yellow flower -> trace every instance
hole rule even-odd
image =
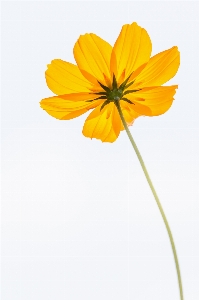
[[[175,75],[178,69],[180,62],[180,57],[179,52],[176,46],[162,52],[150,58],[152,47],[151,41],[147,31],[139,26],[135,23],[124,25],[113,47],[108,43],[93,33],[82,35],[78,39],[73,49],[74,55],[77,65],[72,64],[59,59],[55,59],[49,64],[45,74],[48,87],[58,96],[43,99],[40,103],[42,108],[49,114],[54,117],[61,120],[68,120],[79,116],[91,109],[93,109],[85,122],[83,129],[84,136],[99,139],[104,142],[114,142],[117,138],[121,130],[124,130],[115,102],[120,101],[121,110],[128,125],[132,125],[135,119],[140,116],[156,116],[165,113],[171,106],[177,85],[169,86],[161,86]]]

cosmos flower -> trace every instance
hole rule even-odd
[[[47,113],[56,118],[62,120],[68,120],[79,116],[92,109],[85,122],[83,128],[83,134],[87,137],[99,139],[103,142],[114,142],[124,128],[134,149],[165,224],[170,241],[174,257],[178,280],[180,299],[183,300],[183,293],[181,276],[177,254],[171,230],[158,196],[153,185],[141,155],[128,127],[133,124],[134,120],[140,116],[157,116],[163,114],[171,107],[177,87],[177,85],[167,86],[161,86],[175,75],[179,67],[180,61],[180,57],[179,52],[176,46],[155,55],[151,58],[152,45],[148,32],[135,23],[124,25],[113,47],[108,43],[93,33],[81,35],[75,44],[73,51],[77,65],[58,59],[53,60],[46,71],[46,81],[48,86],[57,96],[46,98],[40,102],[41,106]]]
[[[104,142],[114,142],[124,128],[118,112],[116,102],[119,101],[123,115],[128,126],[133,124],[134,120],[140,116],[157,116],[163,114],[171,107],[177,87],[177,85],[167,86],[161,86],[176,74],[180,63],[179,49],[175,46],[151,57],[152,46],[150,38],[146,30],[135,23],[124,25],[113,47],[108,43],[93,33],[81,35],[75,44],[73,51],[77,65],[59,59],[55,59],[49,64],[45,74],[47,84],[50,89],[56,96],[43,99],[40,103],[42,108],[49,114],[54,117],[61,120],[68,120],[79,116],[85,113],[89,110],[92,110],[85,121],[82,133],[87,137],[99,139]]]

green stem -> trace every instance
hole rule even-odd
[[[149,175],[143,160],[134,140],[129,130],[121,109],[119,101],[115,101],[115,104],[117,108],[124,127],[126,131],[132,145],[135,151],[140,163],[148,183],[155,199],[164,222],[168,233],[173,253],[177,273],[179,288],[180,295],[180,299],[182,300],[184,299],[183,294],[182,282],[181,277],[179,264],[176,250],[171,230],[164,212],[159,199],[156,192]]]

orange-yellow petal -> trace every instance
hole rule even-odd
[[[94,86],[83,76],[78,67],[68,62],[66,62],[60,59],[54,59],[48,66],[48,67],[45,73],[47,85],[51,90],[54,94],[61,95],[69,93],[80,92],[87,92]]]
[[[142,116],[139,113],[134,110],[133,109],[133,105],[125,101],[120,101],[120,104],[123,115],[128,126],[132,125],[134,123],[135,119],[139,117],[140,116]],[[124,130],[124,127],[121,121],[121,130]]]
[[[151,54],[152,46],[150,38],[146,30],[139,26],[134,21],[131,25],[127,24],[123,26],[121,31],[114,45],[111,57],[111,71],[116,74],[118,80],[125,69],[125,79],[134,71],[143,64],[147,63],[149,59]]]
[[[90,93],[85,92],[81,92],[79,93],[74,93],[62,95],[60,97],[65,100],[73,100],[74,102],[77,101],[87,101],[95,99],[100,95],[95,94],[90,92]]]
[[[146,66],[140,74],[136,77],[135,82],[137,86],[141,87],[154,86],[158,86],[163,84],[172,78],[176,73],[179,67],[180,63],[180,54],[177,47],[175,45],[174,47],[159,53],[151,58]]]
[[[41,100],[40,104],[43,109],[49,114],[54,117],[58,119],[65,120],[71,119],[81,115],[86,112],[90,109],[92,109],[101,104],[102,104],[102,100],[95,100],[91,102],[87,102],[85,101],[89,98],[87,94],[83,98],[83,93],[79,93],[79,97],[78,99],[78,94],[74,94],[64,95],[46,98],[42,100]],[[76,95],[75,101],[71,99],[73,95],[74,98],[74,95]]]
[[[90,114],[86,120],[83,129],[82,133],[87,137],[99,139],[103,142],[114,142],[117,138],[120,132],[121,128],[121,121],[116,107],[114,103],[111,103],[107,105],[100,111],[100,106],[96,107]]]
[[[155,116],[160,115],[164,113],[169,109],[172,104],[176,90],[178,86],[174,85],[175,86],[168,86],[152,87],[144,88],[141,90],[137,92],[130,94],[127,95],[129,100],[130,100],[135,104],[131,104],[133,110],[134,110],[141,115],[150,116]]]
[[[96,35],[92,33],[89,34],[81,35],[77,41],[75,45],[73,50],[75,59],[80,70],[85,77],[92,82],[97,84],[97,81],[99,81],[105,85],[107,85],[106,81],[104,76],[110,80],[110,61],[112,46],[108,43]],[[96,78],[96,81],[93,79]]]

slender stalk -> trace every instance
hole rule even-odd
[[[177,273],[179,288],[180,295],[180,299],[182,300],[184,299],[183,294],[182,282],[181,277],[179,264],[176,250],[171,230],[159,199],[151,180],[143,160],[134,140],[129,130],[126,122],[123,115],[119,101],[115,101],[115,104],[117,108],[124,127],[126,131],[130,141],[135,151],[142,168],[148,183],[155,199],[164,222],[168,233],[173,253]]]

